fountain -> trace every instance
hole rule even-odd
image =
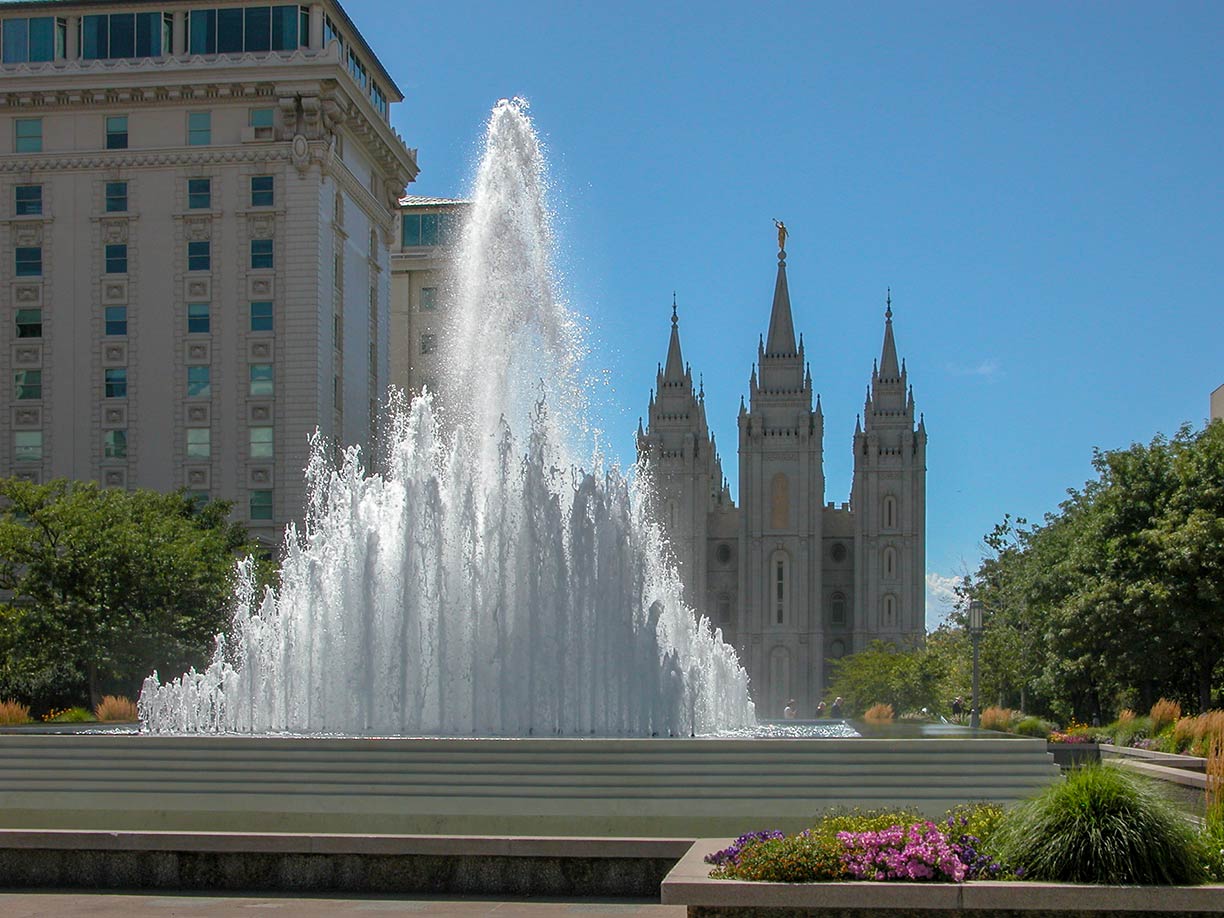
[[[745,673],[729,646],[685,605],[658,529],[643,518],[641,494],[617,470],[581,471],[574,443],[585,417],[579,373],[581,339],[573,318],[555,293],[543,162],[535,132],[520,101],[503,101],[494,109],[456,264],[447,386],[447,424],[441,423],[432,396],[393,400],[377,471],[367,473],[357,448],[332,468],[319,441],[307,471],[310,499],[303,531],[287,533],[280,589],[257,596],[249,563],[242,566],[232,628],[219,642],[213,664],[163,685],[154,674],[139,699],[142,723],[152,733],[558,736],[684,735],[745,727],[755,721]]]

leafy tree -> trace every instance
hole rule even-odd
[[[68,686],[87,691],[91,704],[96,704],[106,686],[133,693],[152,668],[176,673],[207,661],[215,634],[226,628],[236,552],[249,547],[244,528],[228,521],[229,504],[217,501],[198,506],[183,493],[103,489],[92,483],[57,480],[41,485],[15,479],[0,479],[0,589],[10,591],[12,601],[0,607],[0,684],[38,698]]]
[[[832,662],[832,675],[827,697],[843,697],[847,712],[860,714],[875,703],[890,703],[898,714],[936,705],[943,674],[942,659],[933,657],[921,647],[898,649],[883,641],[874,641],[864,650]]]

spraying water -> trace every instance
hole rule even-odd
[[[318,442],[306,474],[310,499],[303,533],[287,532],[280,590],[256,596],[250,563],[241,564],[233,626],[207,669],[161,685],[155,674],[146,681],[139,703],[144,729],[155,732],[332,733],[394,735],[684,735],[747,727],[755,720],[745,673],[731,648],[684,604],[658,530],[643,518],[641,494],[616,471],[589,474],[572,465],[572,439],[582,422],[581,335],[555,291],[543,158],[522,102],[500,102],[493,112],[455,271],[456,318],[450,336],[447,426],[440,425],[431,396],[393,401],[379,474],[366,474],[355,448],[334,468]]]

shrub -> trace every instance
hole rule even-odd
[[[1149,783],[1116,767],[1095,765],[1072,770],[1063,782],[1051,786],[1010,813],[999,829],[999,851],[1005,861],[1029,880],[1123,885],[1150,884],[1194,884],[1206,877],[1203,846],[1181,813]]]
[[[1035,716],[1030,716],[1020,719],[1013,731],[1020,735],[1045,738],[1057,728],[1055,724]]]
[[[1012,709],[995,706],[984,708],[980,717],[980,725],[983,729],[1001,731],[1010,731],[1011,725],[1014,713]]]
[[[43,716],[43,722],[64,723],[77,723],[92,722],[96,719],[92,713],[83,707],[76,706],[64,709],[53,709]]]
[[[782,838],[785,834],[778,830],[760,830],[739,836],[729,847],[707,855],[704,859],[706,863],[718,866],[738,863],[743,852],[746,848],[763,841]]]
[[[874,723],[891,723],[894,719],[894,711],[891,704],[881,703],[877,703],[866,710],[864,714],[864,719],[869,722]]]
[[[136,704],[125,696],[117,696],[106,695],[96,708],[94,713],[98,721],[107,722],[128,722],[137,721],[139,717]]]
[[[711,872],[710,877],[760,881],[785,882],[814,882],[849,879],[849,875],[843,860],[844,846],[836,837],[807,830],[796,835],[756,841],[745,847],[736,862],[723,865]]]
[[[11,699],[0,701],[0,726],[19,725],[32,722],[29,706]]]
[[[1177,723],[1181,716],[1181,708],[1178,702],[1162,697],[1150,709],[1151,728],[1153,736],[1158,734],[1168,727]]]

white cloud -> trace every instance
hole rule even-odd
[[[1001,364],[996,358],[990,358],[973,365],[961,365],[949,364],[946,368],[949,373],[958,376],[976,376],[988,379],[993,379],[1001,373]]]
[[[952,575],[943,575],[936,572],[927,572],[926,579],[925,617],[927,630],[931,631],[937,628],[952,610],[956,600],[954,588],[962,582],[963,577]]]

